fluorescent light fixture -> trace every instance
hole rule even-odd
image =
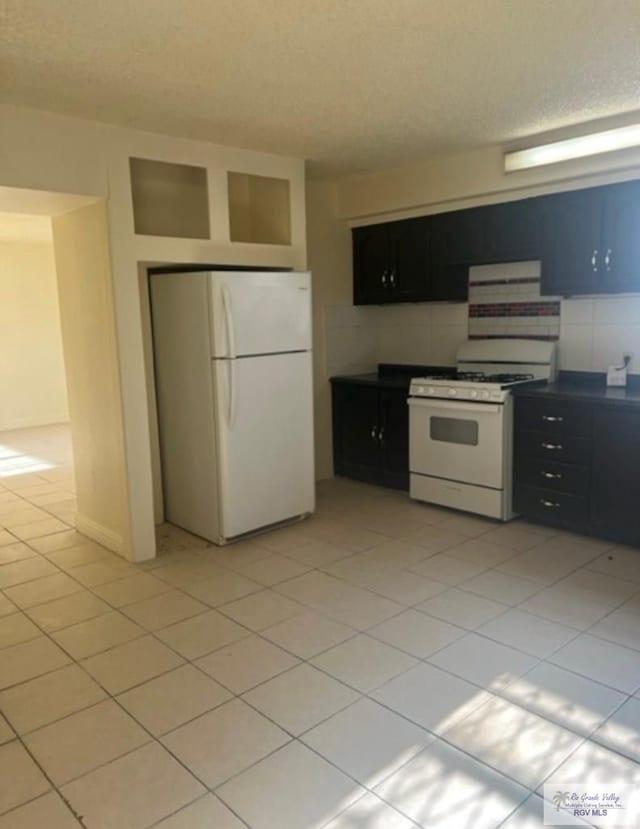
[[[504,153],[504,167],[506,172],[510,172],[589,156],[634,147],[640,145],[640,123],[541,145],[517,151]]]

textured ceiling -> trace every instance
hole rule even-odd
[[[351,174],[518,138],[640,108],[640,0],[186,0],[0,0],[1,48],[0,100],[161,132],[308,158],[317,175]]]

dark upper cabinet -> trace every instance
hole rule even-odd
[[[397,221],[353,229],[354,301],[355,305],[419,301],[428,299],[428,276],[430,232],[428,219],[422,218]]]
[[[569,295],[635,292],[640,291],[640,181],[622,183],[558,194],[547,198],[549,204],[544,231],[546,247],[541,285],[543,294]]]
[[[469,265],[478,261],[482,240],[480,207],[438,214],[431,217],[432,229],[432,239],[429,274],[430,289],[429,298],[435,301],[465,301],[468,297],[468,273]]]
[[[541,293],[547,295],[589,294],[597,292],[600,278],[599,269],[601,250],[603,199],[600,187],[558,194],[547,198],[547,208],[544,225],[545,249],[541,279]]]
[[[545,295],[571,295],[640,292],[640,180],[602,186],[357,228],[353,230],[354,300],[356,305],[433,300],[465,301],[468,294],[468,267],[473,265],[538,259],[542,261],[541,291]]]
[[[593,474],[591,490],[591,523],[595,531],[611,531],[634,542],[640,541],[640,511],[638,507],[638,494],[640,490],[640,411],[603,409],[594,412],[593,453]]]
[[[429,265],[431,234],[431,228],[428,218],[421,217],[388,223],[389,237],[394,263],[387,292],[390,301],[398,302],[417,301],[427,299],[429,291]]]
[[[481,209],[481,240],[477,263],[503,263],[542,258],[543,234],[543,225],[545,202],[540,197],[492,205]]]
[[[640,181],[631,181],[604,188],[602,255],[599,261],[599,271],[604,291],[608,293],[640,291]]]
[[[332,383],[333,433],[333,446],[335,473],[371,483],[408,490],[409,478],[408,461],[409,433],[407,395],[407,389],[388,389],[342,381]]]
[[[465,250],[466,233],[470,239],[476,231],[468,221],[459,221],[452,213],[434,217],[420,217],[353,229],[354,305],[442,300],[465,301],[468,293],[468,263]]]
[[[354,304],[359,305],[383,303],[389,301],[390,275],[395,264],[394,251],[387,224],[381,224],[352,229],[354,286]]]

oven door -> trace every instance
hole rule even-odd
[[[410,470],[414,473],[502,490],[504,484],[504,429],[505,407],[501,404],[490,404],[434,399],[410,398]]]

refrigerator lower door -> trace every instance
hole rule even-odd
[[[311,351],[231,360],[213,360],[213,367],[216,392],[216,421],[218,440],[220,516],[220,542],[313,511],[314,503],[313,405]]]
[[[209,276],[211,327],[211,355],[215,358],[228,358],[307,350],[311,350],[311,281],[309,272],[210,272]]]

